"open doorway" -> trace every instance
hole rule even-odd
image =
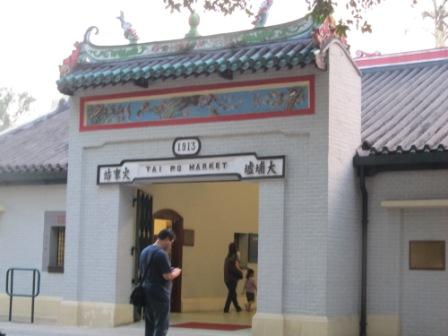
[[[142,190],[152,198],[152,241],[159,230],[166,227],[171,227],[175,233],[177,238],[172,251],[172,265],[183,269],[182,276],[173,284],[172,303],[172,312],[182,312],[183,317],[202,312],[218,318],[222,313],[227,293],[223,277],[223,266],[229,243],[236,242],[240,247],[240,254],[244,268],[252,268],[257,276],[259,192],[258,182],[197,182],[195,183],[174,183],[138,185]],[[246,300],[243,290],[244,278],[239,282],[237,291],[240,304],[243,308]],[[243,323],[252,321],[248,313],[245,319],[241,314],[238,321]],[[230,317],[226,315],[226,321],[232,321],[232,315],[239,316],[231,312]],[[221,319],[215,322],[226,322]]]

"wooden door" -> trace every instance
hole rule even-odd
[[[152,230],[153,220],[152,211],[153,213],[152,204],[153,204],[151,195],[141,190],[138,190],[134,205],[136,206],[136,222],[135,241],[132,249],[132,253],[134,257],[134,272],[132,281],[134,285],[138,281],[139,273],[140,275],[139,258],[140,254],[143,249],[152,243]],[[142,310],[134,307],[134,322],[142,319]]]
[[[183,219],[178,213],[173,210],[167,209],[162,210],[158,211],[154,214],[154,220],[159,219],[169,220],[171,223],[171,228],[176,235],[176,239],[172,247],[171,256],[171,263],[173,267],[177,267],[182,268],[183,237]],[[181,299],[182,279],[182,275],[173,281],[171,301],[171,312],[181,312]]]

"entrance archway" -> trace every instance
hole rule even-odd
[[[153,217],[154,225],[153,224],[154,232],[154,237],[155,239],[159,229],[166,228],[171,228],[176,235],[176,239],[173,245],[171,253],[171,260],[172,266],[182,268],[183,235],[184,234],[183,227],[183,218],[176,211],[169,209],[163,209],[154,213]],[[171,301],[171,312],[181,312],[181,305],[182,277],[179,277],[173,281]]]
[[[181,289],[176,287],[173,291],[173,298],[181,296],[180,302],[173,306],[173,312],[181,311],[182,315],[177,319],[193,318],[191,314],[206,314],[194,316],[195,320],[202,320],[207,321],[208,316],[218,323],[229,320],[234,323],[232,314],[221,317],[227,294],[227,289],[224,283],[223,274],[223,266],[229,242],[234,242],[237,236],[241,249],[240,253],[243,269],[252,268],[258,274],[256,237],[258,233],[259,183],[253,182],[219,181],[221,182],[159,183],[142,186],[146,192],[153,196],[154,206],[153,220],[154,226],[154,235],[159,230],[167,227],[172,227],[178,237],[176,247],[173,251],[172,260],[173,266],[182,266]],[[243,293],[244,281],[239,281],[238,286],[238,299],[242,307],[247,299]],[[244,313],[240,323],[249,324],[251,314]]]

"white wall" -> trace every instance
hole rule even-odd
[[[368,313],[371,320],[367,327],[377,330],[387,323],[391,332],[380,335],[399,335],[399,328],[403,330],[403,336],[414,335],[412,331],[406,332],[413,323],[409,316],[425,316],[427,320],[435,323],[428,335],[445,335],[439,331],[444,325],[445,318],[438,318],[440,313],[444,314],[448,313],[448,305],[445,300],[442,306],[434,301],[434,305],[423,298],[417,299],[419,295],[429,295],[425,298],[443,298],[448,291],[448,282],[446,278],[447,271],[408,271],[408,263],[407,246],[410,239],[446,239],[447,231],[447,211],[442,209],[411,210],[389,209],[381,207],[380,202],[386,200],[447,199],[448,195],[448,187],[445,182],[448,177],[448,171],[412,171],[410,172],[393,172],[381,173],[367,179],[369,196],[368,260],[368,282],[367,303]],[[428,287],[424,281],[412,281],[417,272],[438,284],[433,283]],[[441,277],[445,279],[442,281],[436,280]]]
[[[361,142],[361,77],[351,61],[346,56],[346,51],[338,45],[333,45],[329,51],[330,91],[328,182],[328,215],[327,300],[327,316],[334,316],[349,315],[354,316],[355,328],[358,324],[356,317],[360,311],[361,239],[361,227],[359,182],[353,169],[352,160],[355,153]]]
[[[41,271],[41,296],[62,296],[64,282],[64,274],[48,273],[46,269],[42,269],[42,264],[44,233],[44,211],[65,211],[66,205],[66,185],[37,185],[35,186],[0,186],[0,205],[6,210],[0,213],[0,293],[5,292],[5,279],[7,269],[12,267],[35,268]],[[32,284],[27,284],[26,289],[21,286],[15,289],[28,291]],[[18,286],[21,279],[16,279]]]

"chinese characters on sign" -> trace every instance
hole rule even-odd
[[[155,160],[145,160],[125,161],[119,165],[103,165],[98,167],[98,184],[108,184],[131,183],[136,180],[147,179],[182,178],[215,176],[220,177],[229,176],[239,180],[240,179],[284,178],[284,165],[285,159],[283,156],[258,158],[255,154],[236,154],[232,155],[209,157],[204,157]]]

